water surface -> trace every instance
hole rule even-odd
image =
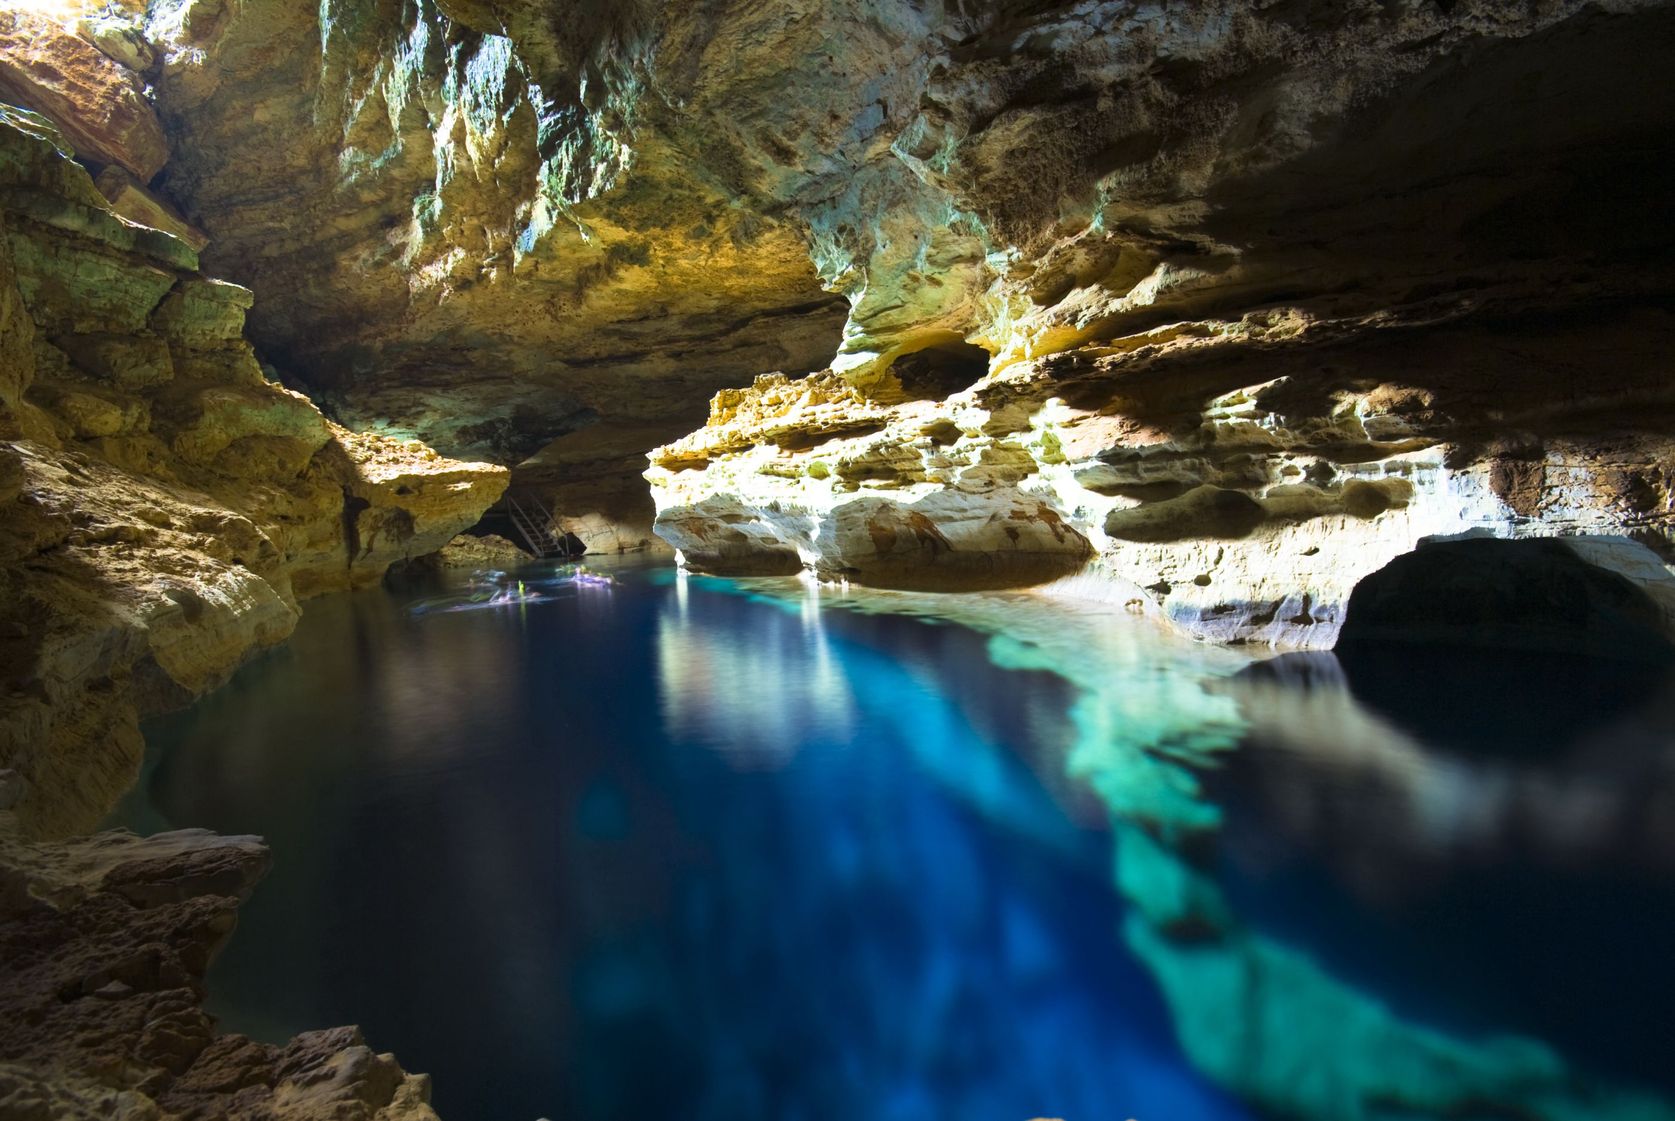
[[[1671,1036],[1667,838],[1646,771],[1668,762],[1656,699],[1611,714],[1639,724],[1638,771],[1559,745],[1530,766],[1402,728],[1356,697],[1334,663],[1250,668],[1248,658],[1171,639],[1140,618],[1024,596],[841,595],[788,580],[738,583],[624,569],[612,585],[575,585],[550,568],[313,601],[295,637],[198,706],[147,727],[155,761],[131,819],[266,835],[276,861],[211,975],[212,1008],[229,1027],[274,1040],[307,1028],[354,1021],[411,1069],[432,1072],[443,1118],[668,1119],[1093,1118],[1675,1117],[1656,1089]],[[1540,791],[1569,784],[1637,797],[1639,833],[1593,842]]]

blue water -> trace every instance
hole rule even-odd
[[[568,569],[532,567],[510,575],[469,574],[310,602],[295,637],[190,710],[148,724],[149,773],[124,817],[141,829],[194,826],[267,836],[275,862],[210,975],[211,1007],[227,1027],[276,1042],[306,1028],[358,1022],[373,1046],[434,1077],[438,1111],[449,1121],[966,1121],[970,1119],[1412,1121],[1675,1121],[1675,962],[1675,681],[1631,679],[1616,665],[1353,662],[1315,654],[1268,661],[1171,638],[1119,607],[1014,595],[937,597],[815,589],[792,579],[728,582],[643,566],[579,584]]]
[[[1100,807],[1062,782],[1062,763],[1045,745],[1062,742],[1071,688],[1051,673],[997,670],[975,630],[886,615],[807,611],[653,570],[623,572],[614,587],[526,584],[524,606],[490,605],[459,589],[336,597],[311,603],[296,637],[199,706],[147,728],[159,760],[147,788],[165,822],[265,835],[276,861],[211,976],[212,1007],[229,1027],[273,1039],[309,1027],[356,1021],[374,1045],[435,1076],[435,1102],[444,1118],[693,1119],[821,1121],[1047,1116],[1234,1119],[1249,1116],[1184,1061],[1153,981],[1119,946],[1120,903],[1110,886],[1111,843]]]

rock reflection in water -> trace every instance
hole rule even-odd
[[[1069,807],[1031,771],[1050,769],[1063,788],[1063,758],[1030,738],[1054,730],[1061,745],[1070,690],[1059,677],[997,669],[979,633],[895,617],[826,612],[798,592],[788,604],[726,593],[719,583],[630,573],[602,596],[551,596],[522,606],[421,612],[377,595],[312,603],[294,642],[194,709],[150,726],[162,756],[149,787],[167,821],[264,833],[276,859],[211,978],[212,1000],[233,1027],[269,1035],[357,1020],[374,1043],[433,1075],[443,1118],[749,1121],[1128,1115],[1243,1121],[1248,1115],[1184,1062],[1150,978],[1114,942],[1121,911],[1107,884],[1109,838],[1086,796]],[[431,608],[473,594],[456,586]]]
[[[1669,931],[1605,874],[1616,862],[1666,883],[1662,773],[1662,702],[1650,694],[1540,756],[1438,749],[1394,716],[1366,706],[1331,660],[1268,662],[1176,640],[1124,611],[1022,594],[945,597],[680,577],[660,569],[590,596],[556,596],[517,607],[415,615],[380,597],[315,604],[291,646],[194,710],[153,726],[168,748],[151,785],[170,823],[267,833],[278,859],[211,982],[236,1027],[271,1012],[268,1035],[349,1019],[436,1079],[444,1116],[590,1119],[1117,1116],[1217,1121],[1248,1116],[1227,1090],[1271,1116],[1316,1121],[1382,1118],[1673,1121],[1667,1100],[1622,1087],[1657,1079],[1653,1053],[1666,1043],[1668,967],[1644,945],[1567,942],[1547,928],[1597,914],[1602,931]],[[1545,912],[1503,889],[1522,860],[1560,902]],[[1609,959],[1657,998],[1640,1001],[1591,967]],[[1523,951],[1570,945],[1586,951],[1575,961]],[[1598,984],[1594,1015],[1567,997]],[[1585,809],[1604,799],[1626,834]]]
[[[1560,1045],[1593,1067],[1675,1087],[1668,1062],[1675,975],[1664,962],[1675,935],[1675,677],[1654,663],[1506,655],[1487,673],[1482,655],[1439,648],[1388,656],[1288,655],[1255,665],[1220,685],[1250,726],[1243,748],[1204,772],[1207,792],[1226,812],[1220,847],[1242,910],[1350,977],[1376,977],[1391,1004],[1465,1031],[1520,1029]]]
[[[1587,1015],[1555,1006],[1544,1019],[1517,1015],[1484,986],[1457,985],[1444,947],[1408,935],[1369,940],[1365,906],[1342,907],[1328,884],[1242,881],[1227,870],[1273,849],[1275,830],[1245,814],[1237,781],[1241,767],[1262,768],[1252,727],[1262,713],[1244,703],[1249,687],[1272,669],[1238,673],[1245,662],[1229,652],[1174,646],[1138,628],[1117,609],[1067,610],[1039,601],[1010,604],[992,599],[948,605],[951,616],[993,633],[991,654],[999,664],[1050,669],[1078,686],[1069,768],[1094,786],[1111,810],[1116,842],[1116,886],[1128,905],[1124,940],[1160,983],[1180,1041],[1200,1070],[1276,1116],[1324,1121],[1389,1118],[1671,1121],[1675,1112],[1667,1098],[1628,1087],[1655,1078],[1669,1039],[1667,1000],[1623,1001],[1617,987]],[[1281,714],[1275,726],[1306,744],[1378,744],[1390,725],[1340,688],[1334,663],[1280,662],[1327,685],[1307,694],[1320,709]],[[1486,949],[1505,954],[1544,935],[1505,895],[1491,895],[1483,906],[1499,922]],[[1667,956],[1642,943],[1622,966],[1653,990],[1671,983]],[[1523,978],[1537,988],[1587,991],[1587,965],[1554,961],[1548,974]],[[1576,912],[1585,913],[1610,885],[1583,879],[1552,886]],[[1642,918],[1619,897],[1598,919],[1632,935]],[[1309,792],[1280,778],[1272,786],[1275,799],[1290,806]],[[1606,1046],[1574,1046],[1593,1027],[1614,1020]],[[1446,927],[1450,909],[1435,912]],[[1446,818],[1448,804],[1429,809]]]
[[[788,762],[804,742],[814,737],[841,742],[856,734],[856,703],[846,674],[833,653],[815,601],[806,601],[794,612],[765,612],[759,624],[748,630],[716,628],[692,617],[690,578],[675,581],[673,608],[660,614],[657,626],[657,676],[663,720],[671,737],[706,744],[742,769],[773,768]]]

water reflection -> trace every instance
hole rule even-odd
[[[768,612],[751,628],[716,628],[703,616],[693,619],[689,576],[678,575],[674,604],[658,616],[656,642],[658,690],[665,730],[673,738],[703,742],[740,769],[771,769],[787,763],[804,743],[814,739],[843,742],[855,735],[857,724],[856,699],[821,626],[817,600],[805,600],[794,613]]]
[[[270,1034],[360,1019],[375,1043],[436,1074],[443,1116],[596,1118],[1119,1117],[1217,1120],[1250,1117],[1228,1091],[1270,1116],[1326,1121],[1372,1118],[1671,1119],[1666,1099],[1624,1087],[1659,1082],[1668,1041],[1670,829],[1669,709],[1658,689],[1617,690],[1575,719],[1481,718],[1507,742],[1427,732],[1426,686],[1393,684],[1388,665],[1369,678],[1330,658],[1252,659],[1171,638],[1123,612],[1017,595],[945,597],[850,592],[788,580],[721,582],[656,569],[591,590],[534,584],[539,600],[463,611],[435,610],[480,594],[468,584],[406,602],[359,596],[314,606],[293,644],[196,709],[152,728],[164,753],[150,788],[169,823],[268,834],[279,859],[212,980],[224,1013]],[[1533,725],[1551,734],[1538,752],[1515,742]]]
[[[1667,1082],[1673,971],[1663,950],[1675,928],[1668,918],[1667,693],[1646,683],[1626,688],[1609,667],[1562,667],[1569,685],[1561,691],[1551,671],[1524,678],[1453,664],[1453,685],[1433,699],[1423,686],[1449,676],[1434,657],[1406,685],[1385,662],[1364,690],[1332,658],[1289,658],[1252,666],[1232,652],[1174,648],[1109,612],[997,597],[949,602],[883,597],[885,610],[939,610],[993,634],[991,654],[999,665],[1048,668],[1078,686],[1070,769],[1096,787],[1113,814],[1117,888],[1130,905],[1123,937],[1160,983],[1180,1040],[1195,1063],[1216,1081],[1280,1116],[1328,1120],[1376,1117],[1617,1118],[1646,1121],[1675,1117],[1667,1098],[1627,1088],[1633,1082]],[[1454,871],[1459,850],[1445,842],[1499,834],[1500,844],[1481,851],[1484,873],[1444,895],[1417,897],[1391,849],[1415,853]],[[1346,871],[1361,892],[1352,898],[1319,876],[1263,873],[1291,828],[1308,838],[1308,859]],[[1573,861],[1606,835],[1635,838],[1564,880],[1527,872],[1531,851],[1546,845]],[[1321,760],[1377,760],[1384,782],[1362,786],[1356,799],[1309,767]],[[1549,738],[1537,756],[1564,762],[1515,782],[1495,760],[1518,755],[1517,737],[1534,726]],[[1427,746],[1363,694],[1392,704],[1410,728],[1443,725],[1448,748]],[[1496,806],[1518,789],[1541,790],[1542,811],[1497,815]],[[1434,710],[1476,706],[1464,733]],[[1641,869],[1626,885],[1616,860]],[[1518,822],[1511,837],[1489,823]]]
[[[1473,673],[1478,657],[1440,650],[1406,662],[1295,654],[1253,667],[1223,684],[1251,725],[1244,748],[1207,776],[1207,790],[1227,814],[1222,849],[1241,908],[1349,976],[1381,975],[1396,1005],[1465,1031],[1521,1029],[1560,1046],[1596,1068],[1670,1085],[1668,1011],[1675,1002],[1675,976],[1663,963],[1675,923],[1675,681],[1632,664],[1542,658],[1521,678]],[[1477,736],[1433,733],[1434,712],[1397,719],[1363,702],[1372,673],[1374,697],[1448,678],[1435,704],[1445,710],[1472,707]],[[1277,912],[1276,899],[1311,899],[1308,921]]]
[[[374,596],[317,602],[288,650],[244,672],[231,690],[149,729],[163,753],[149,788],[167,821],[264,832],[277,859],[211,980],[218,1011],[235,1027],[272,1035],[358,1019],[376,1045],[435,1075],[442,1115],[481,1118],[907,1119],[1037,1115],[1243,1118],[1247,1115],[1184,1062],[1152,983],[1133,960],[1112,951],[1121,908],[1106,886],[1109,839],[1086,794],[1063,805],[1063,756],[1028,739],[1057,713],[1054,742],[1062,747],[1070,690],[1058,677],[997,670],[979,633],[891,616],[831,615],[798,591],[789,603],[739,596],[713,584],[626,575],[603,601],[551,596],[519,610],[413,611]],[[228,765],[225,744],[237,741],[258,766]]]

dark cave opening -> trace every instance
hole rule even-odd
[[[889,365],[889,371],[898,379],[905,395],[911,400],[938,400],[970,388],[988,373],[990,354],[983,348],[957,340],[937,344],[899,356]]]

